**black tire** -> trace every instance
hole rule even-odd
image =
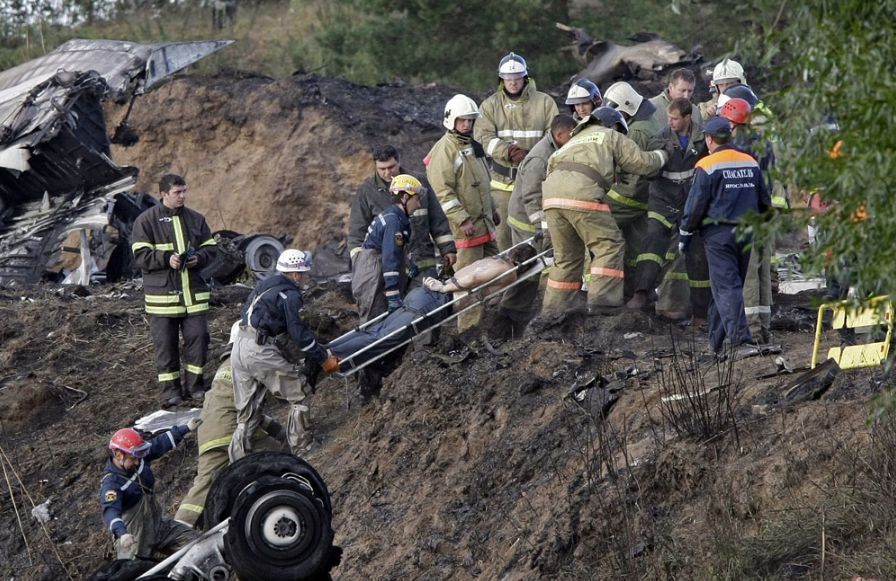
[[[242,581],[290,581],[318,576],[330,570],[330,553],[334,534],[330,522],[330,517],[307,484],[291,478],[265,476],[253,483],[240,494],[233,508],[227,534],[224,538],[225,554],[228,562]]]
[[[255,235],[247,238],[240,243],[240,247],[244,252],[245,262],[246,266],[254,275],[258,280],[262,280],[268,276],[276,272],[276,263],[279,256],[284,250],[283,244],[277,239],[271,236],[265,235]]]
[[[315,498],[324,509],[328,518],[332,518],[332,507],[329,493],[326,484],[314,468],[302,459],[287,453],[277,452],[257,452],[249,455],[222,469],[213,482],[207,497],[203,514],[204,528],[208,530],[230,516],[239,494],[249,485],[265,476],[281,477],[288,474],[294,474],[307,480],[314,492]]]

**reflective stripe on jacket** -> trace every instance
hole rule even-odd
[[[407,216],[402,209],[392,204],[376,217],[370,224],[362,248],[379,251],[382,261],[384,287],[387,296],[398,294],[401,277],[401,273],[405,260],[405,248],[410,239],[410,223]]]
[[[482,144],[488,157],[495,163],[506,168],[517,167],[517,163],[512,161],[509,155],[509,147],[513,142],[521,149],[531,150],[549,131],[552,120],[559,112],[555,101],[547,94],[537,91],[534,80],[529,79],[520,96],[514,100],[508,96],[502,84],[495,93],[484,100],[480,106],[480,116],[474,126],[474,138]],[[501,185],[511,185],[515,180],[492,170],[491,177],[496,188],[509,190],[513,187],[501,187]]]
[[[205,313],[208,309],[210,294],[209,288],[199,275],[200,269],[215,260],[217,253],[216,243],[204,217],[197,212],[188,208],[172,210],[160,204],[143,212],[135,222],[131,238],[135,262],[142,271],[146,314],[176,317]],[[189,250],[195,250],[199,257],[199,268],[175,270],[170,267],[169,260],[173,253],[184,255]]]
[[[452,132],[446,132],[430,151],[424,161],[427,169],[427,178],[450,224],[457,248],[461,248],[484,244],[495,237],[495,230],[489,173],[481,146],[469,137]],[[474,224],[474,234],[468,238],[460,231],[460,225],[468,219]],[[484,236],[486,241],[479,242]]]

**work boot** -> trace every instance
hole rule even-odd
[[[656,314],[661,317],[670,321],[677,322],[686,320],[688,316],[687,312],[683,311],[657,311]]]
[[[205,392],[201,390],[195,390],[197,391],[190,392],[187,398],[199,403],[204,402]]]
[[[169,408],[178,406],[183,403],[183,399],[179,393],[175,393],[168,395],[163,395],[163,407]]]
[[[637,290],[634,294],[630,300],[626,303],[625,307],[628,309],[643,309],[649,306],[650,303],[647,291],[642,290]]]

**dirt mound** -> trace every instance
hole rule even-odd
[[[444,87],[419,88],[396,85],[364,87],[344,81],[305,75],[275,81],[269,78],[227,75],[210,78],[182,77],[138,98],[128,121],[141,140],[131,148],[115,147],[112,154],[117,163],[136,166],[141,169],[137,189],[156,194],[159,176],[171,172],[185,176],[191,189],[188,204],[205,214],[213,230],[258,231],[294,238],[296,244],[326,252],[331,259],[341,252],[351,199],[361,181],[373,173],[371,148],[389,142],[401,149],[403,165],[413,171],[423,171],[422,159],[442,133],[441,112],[454,91]],[[124,107],[110,110],[110,129],[124,116]],[[336,272],[348,263],[344,262],[329,269]]]
[[[662,380],[673,344],[688,345],[691,333],[639,314],[575,321],[564,330],[485,347],[480,341],[471,347],[447,331],[436,349],[411,351],[386,384],[381,398],[361,407],[351,382],[327,378],[312,399],[313,422],[324,444],[307,458],[326,479],[333,496],[335,530],[346,554],[335,578],[475,577],[512,579],[594,577],[690,575],[712,577],[721,551],[733,551],[741,560],[729,567],[736,578],[762,571],[777,577],[792,555],[762,556],[782,513],[816,510],[822,484],[856,477],[843,458],[867,447],[866,396],[857,396],[855,385],[875,385],[867,373],[844,374],[821,400],[790,408],[775,403],[787,377],[756,378],[776,369],[772,356],[736,362],[731,377],[737,386],[736,423],[706,442],[677,434],[664,414],[662,400],[677,388]],[[157,408],[150,340],[138,293],[114,288],[95,295],[46,289],[22,294],[0,293],[0,364],[0,445],[8,459],[9,483],[0,494],[0,574],[5,578],[60,579],[62,561],[76,579],[98,566],[110,544],[100,519],[95,493],[111,431]],[[324,286],[310,293],[309,319],[322,337],[332,337],[355,323],[343,289]],[[194,441],[157,463],[161,503],[171,513],[190,484],[196,466]],[[567,396],[573,387],[591,385],[599,375],[609,377],[620,397],[604,420]],[[211,315],[214,348],[221,348],[246,290],[235,288],[217,293]],[[809,333],[780,331],[776,334],[793,362],[806,362],[811,344]],[[30,497],[36,505],[49,498],[55,519],[45,525],[49,539],[30,514]],[[777,319],[812,318],[810,311],[786,304],[779,306]],[[30,559],[9,497],[13,492],[30,550]],[[700,372],[710,387],[718,371],[711,364]],[[285,410],[271,401],[275,415]]]

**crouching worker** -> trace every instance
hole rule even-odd
[[[223,360],[219,366],[204,400],[201,416],[203,420],[197,431],[198,457],[197,473],[190,489],[182,501],[175,515],[175,520],[195,528],[198,521],[204,510],[205,502],[212,483],[219,470],[229,463],[228,451],[237,423],[237,414],[234,402],[233,375],[230,359],[231,348],[239,331],[239,322],[235,322],[231,329],[228,348],[222,356]],[[254,451],[280,451],[286,441],[285,430],[282,425],[269,416],[263,415],[260,428],[251,435],[251,443]]]
[[[129,428],[120,429],[112,437],[108,446],[111,453],[101,480],[99,493],[103,519],[115,538],[114,544],[118,559],[151,558],[153,553],[170,554],[197,537],[198,533],[187,526],[164,516],[160,506],[154,497],[154,476],[151,469],[151,462],[175,448],[188,432],[195,430],[201,420],[193,419],[185,425],[179,425],[147,442],[136,430]]]
[[[312,266],[310,252],[287,248],[278,258],[276,268],[279,274],[271,276],[261,282],[248,296],[242,309],[240,325],[232,351],[231,359],[237,424],[229,448],[230,461],[234,462],[252,451],[251,436],[260,427],[263,417],[261,407],[267,390],[291,404],[287,424],[287,438],[290,449],[295,454],[308,450],[314,442],[309,419],[309,407],[303,402],[310,391],[308,383],[296,366],[285,359],[276,344],[275,339],[278,334],[288,333],[289,337],[311,362],[319,365],[328,373],[338,368],[338,360],[321,347],[299,314],[303,307],[303,298],[300,288],[305,284]]]

